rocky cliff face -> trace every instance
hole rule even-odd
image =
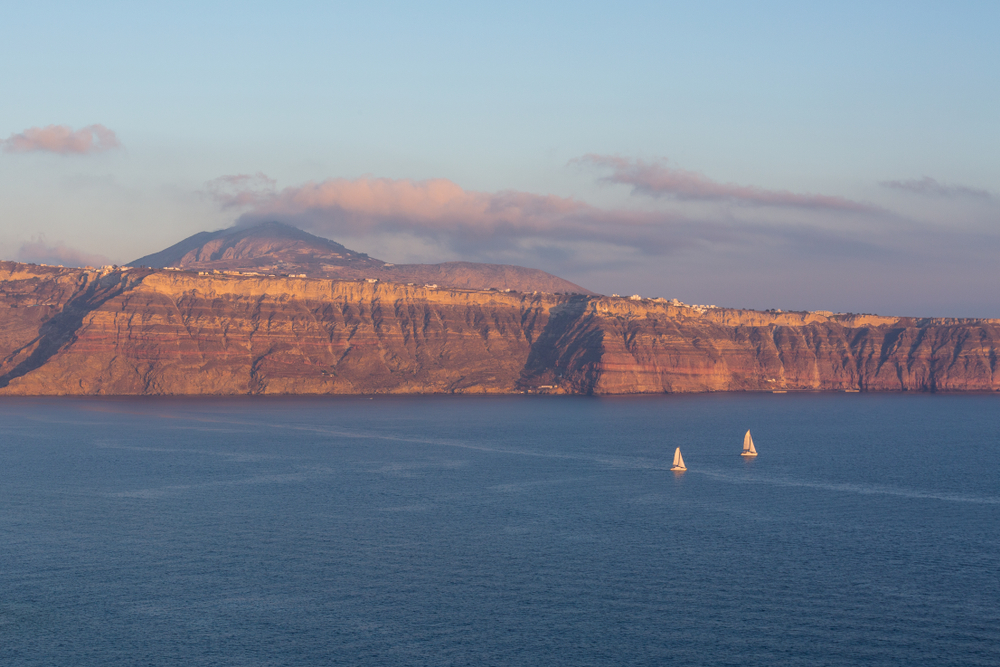
[[[523,391],[613,394],[741,390],[1000,391],[996,373],[1000,320],[925,320],[811,313],[778,313],[716,309],[703,311],[650,300],[433,288],[392,283],[215,275],[145,269],[86,271],[0,262],[0,394],[47,394],[504,393]]]
[[[717,309],[702,312],[663,304],[601,298],[591,299],[577,326],[583,323],[601,343],[600,359],[591,367],[577,365],[563,375],[594,378],[591,386],[595,394],[748,390],[993,391],[1000,389],[1000,377],[996,376],[1000,320],[947,320],[805,313],[778,313]]]

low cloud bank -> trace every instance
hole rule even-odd
[[[653,215],[633,212],[601,210],[574,199],[514,191],[491,193],[466,190],[448,179],[413,180],[366,177],[355,179],[332,179],[274,191],[273,181],[262,174],[227,176],[209,183],[209,191],[224,208],[239,207],[249,209],[238,218],[237,225],[250,225],[269,220],[278,220],[326,234],[353,236],[402,233],[433,239],[456,248],[471,249],[508,246],[524,240],[597,241],[636,247],[648,246],[665,226],[677,221],[667,214]]]
[[[934,218],[923,220],[842,198],[719,184],[701,175],[634,160],[588,156],[578,162],[611,171],[606,180],[629,185],[645,198],[644,209],[595,206],[577,199],[510,190],[491,192],[468,190],[447,179],[338,178],[281,188],[263,173],[219,177],[208,184],[207,191],[225,209],[239,213],[235,224],[246,226],[272,220],[288,223],[392,261],[441,261],[447,257],[539,267],[597,291],[672,296],[695,302],[761,307],[814,308],[897,314],[956,316],[997,316],[1000,300],[979,290],[997,277],[995,258],[1000,242],[990,216],[967,217],[961,228]],[[972,202],[956,199],[947,206],[960,208]],[[943,186],[949,194],[962,186]]]
[[[509,190],[493,193],[466,190],[448,179],[432,179],[422,181],[368,177],[329,180],[276,190],[273,180],[262,174],[219,177],[208,184],[208,191],[223,207],[244,209],[236,224],[245,226],[276,219],[332,238],[403,234],[426,239],[475,259],[526,250],[551,253],[552,248],[598,244],[661,257],[687,247],[723,244],[741,246],[763,238],[770,244],[791,242],[806,247],[859,247],[866,245],[822,228],[733,219],[704,220],[669,211],[643,211],[598,208],[575,199]]]
[[[64,155],[97,153],[107,151],[121,146],[115,132],[100,124],[93,124],[74,131],[71,127],[63,125],[49,125],[45,127],[30,127],[19,133],[12,134],[2,142],[3,151],[9,153],[48,152]]]
[[[89,266],[101,266],[109,263],[108,258],[98,254],[93,254],[77,250],[60,242],[49,244],[43,239],[37,239],[22,244],[17,254],[18,261],[78,267]]]
[[[589,154],[572,161],[576,164],[587,165],[610,171],[610,175],[601,179],[607,182],[631,186],[633,193],[658,198],[669,197],[677,200],[700,201],[760,206],[837,211],[874,212],[876,208],[841,197],[769,190],[752,186],[719,183],[697,172],[669,167],[661,162],[651,162],[614,156]]]
[[[919,179],[881,181],[880,185],[886,188],[922,195],[953,198],[954,197],[966,197],[982,199],[992,199],[992,194],[987,190],[952,184],[943,184],[932,178],[925,176]]]

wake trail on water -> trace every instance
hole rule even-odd
[[[936,500],[987,505],[1000,505],[1000,497],[990,496],[972,496],[968,495],[925,491],[869,484],[834,483],[818,482],[766,476],[751,478],[737,476],[718,471],[702,470],[692,471],[688,470],[688,474],[694,473],[735,484],[762,484],[785,487],[797,487],[863,495],[886,495],[906,498]]]
[[[216,424],[223,423],[236,426],[306,432],[336,438],[406,443],[461,449],[493,454],[563,460],[577,460],[620,469],[630,469],[668,472],[670,468],[670,462],[656,460],[596,455],[562,453],[532,449],[500,447],[456,439],[417,437],[376,431],[334,428],[323,426],[268,422],[220,417],[203,418],[196,420]],[[862,495],[876,495],[986,505],[1000,505],[1000,497],[971,495],[908,489],[871,484],[836,483],[801,480],[768,476],[745,477],[709,469],[687,470],[687,475],[701,475],[732,484],[759,484],[775,486],[805,488]]]
[[[123,498],[154,499],[178,495],[194,490],[268,484],[294,484],[313,479],[332,476],[337,471],[327,468],[316,468],[287,473],[275,473],[255,475],[238,479],[213,481],[194,484],[172,485],[104,493],[105,497]]]
[[[907,489],[870,484],[832,483],[790,479],[766,476],[753,478],[741,477],[713,470],[689,470],[688,474],[699,474],[731,483],[742,484],[767,484],[775,486],[809,488],[844,493],[852,493],[862,495],[884,495],[897,497],[988,505],[1000,505],[1000,497],[990,496],[978,496]],[[538,457],[542,458],[584,461],[621,469],[650,470],[667,472],[670,468],[670,463],[651,460],[549,452],[525,449],[493,447],[454,440],[419,438],[370,432],[362,433],[349,433],[338,431],[337,436],[371,438],[402,442],[409,442],[434,446],[452,447],[506,455]],[[289,425],[288,428],[329,432],[325,428],[294,426]]]
[[[884,495],[897,497],[988,505],[1000,505],[1000,496],[979,496],[907,489],[870,484],[832,483],[790,479],[766,476],[753,478],[742,477],[719,471],[705,470],[688,470],[688,474],[700,474],[731,483],[742,484],[767,484],[775,486],[809,488],[844,493],[852,493],[862,495]],[[371,432],[361,433],[349,433],[338,431],[337,436],[371,438],[447,447],[452,447],[508,455],[584,461],[621,469],[647,470],[669,472],[671,463],[656,460],[548,452],[528,449],[493,447],[454,440],[419,438]],[[289,428],[327,432],[324,428],[295,426],[289,424]]]

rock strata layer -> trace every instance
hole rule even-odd
[[[843,390],[876,391],[1000,391],[996,373],[1000,320],[953,320],[691,308],[654,300],[410,286],[399,283],[219,275],[148,269],[91,271],[0,262],[0,393],[25,395],[515,393],[627,394],[673,392]]]

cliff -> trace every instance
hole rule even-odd
[[[523,391],[612,394],[711,391],[836,390],[887,391],[1000,391],[996,370],[1000,321],[923,319],[691,308],[662,301],[465,289],[436,289],[395,283],[228,275],[146,269],[95,271],[0,262],[0,394],[220,394],[509,393]]]

